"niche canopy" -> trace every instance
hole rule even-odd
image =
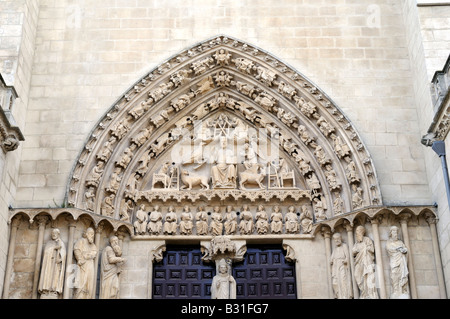
[[[142,202],[196,200],[206,198],[264,200],[292,198],[296,200],[307,198],[315,208],[320,202],[325,209],[325,218],[367,207],[381,205],[381,194],[374,167],[370,155],[352,124],[336,105],[314,84],[294,69],[263,50],[228,36],[218,36],[195,45],[164,62],[141,79],[116,102],[101,119],[91,133],[73,169],[66,194],[68,205],[126,221]],[[200,143],[205,148],[219,145],[224,139],[236,146],[242,146],[243,158],[235,162],[232,170],[213,170],[216,162],[207,160],[207,156],[219,154],[214,152],[198,157],[194,150],[186,158],[186,151],[181,158],[174,155],[181,145]],[[262,149],[262,136],[278,148],[278,157],[267,162],[268,153],[257,153],[257,160],[248,158],[250,149]],[[228,174],[235,176],[234,185],[216,181]],[[189,180],[182,177],[187,174],[194,185],[189,185]],[[241,175],[245,172],[256,175]],[[257,171],[256,164],[262,164]]]

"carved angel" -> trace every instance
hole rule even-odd
[[[216,60],[216,64],[222,66],[229,65],[230,59],[231,59],[231,55],[227,50],[221,49],[219,51],[218,49],[214,55],[213,55]]]

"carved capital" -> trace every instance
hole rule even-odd
[[[10,224],[11,222],[11,227],[13,228],[17,228],[19,227],[22,220],[22,216],[18,215],[19,216],[14,216],[11,221]]]
[[[431,213],[427,213],[426,215],[425,213],[425,218],[429,225],[431,226],[432,224],[436,224],[438,220],[438,219],[435,215]]]
[[[163,258],[163,254],[166,250],[166,245],[165,241],[164,241],[155,245],[153,249],[150,252],[150,260],[153,264],[155,262],[160,262]]]
[[[45,227],[45,226],[49,220],[49,217],[47,216],[36,216],[35,219],[37,223],[38,227]]]
[[[411,219],[412,215],[409,213],[402,213],[398,216],[401,224],[407,224],[410,219]]]
[[[349,232],[353,232],[353,230],[354,224],[351,222],[347,220],[346,219],[343,223],[343,225],[346,231]]]
[[[322,226],[321,229],[321,233],[323,237],[328,239],[331,238],[332,229],[331,231],[330,227],[326,226]]]

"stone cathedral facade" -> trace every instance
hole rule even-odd
[[[446,154],[450,76],[450,4],[445,1],[406,0],[346,1],[156,1],[118,1],[102,6],[90,1],[0,0],[0,145],[0,289],[5,299],[446,299],[450,282],[449,217],[449,192]]]

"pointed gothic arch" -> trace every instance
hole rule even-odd
[[[194,132],[194,121],[210,118],[215,114],[233,114],[248,126],[264,131],[273,140],[277,137],[281,155],[296,173],[296,179],[302,187],[272,191],[256,189],[240,190],[238,184],[234,192],[227,190],[215,193],[223,200],[229,197],[269,201],[273,199],[281,201],[290,196],[294,201],[303,198],[309,199],[314,208],[314,198],[325,199],[327,219],[337,215],[332,206],[337,195],[342,198],[344,205],[343,214],[362,208],[381,205],[382,199],[374,165],[368,151],[353,125],[336,104],[313,83],[296,70],[265,51],[242,41],[222,35],[199,43],[165,61],[134,84],[124,95],[120,97],[94,127],[76,161],[67,187],[66,200],[69,206],[87,210],[131,222],[132,215],[138,208],[139,202],[156,200],[180,202],[185,199],[194,202],[202,196],[213,196],[206,192],[181,190],[174,192],[152,191],[151,176],[156,171],[169,151],[183,136],[180,132]],[[315,173],[320,183],[320,188],[312,190],[304,179]],[[304,173],[299,167],[300,158],[311,164],[311,171]],[[107,196],[111,199],[111,211],[101,210]],[[326,177],[330,173],[337,183],[333,185]],[[141,182],[128,186],[135,176],[139,178]],[[117,176],[113,189],[107,187]],[[124,204],[129,201],[132,206],[128,209]]]

